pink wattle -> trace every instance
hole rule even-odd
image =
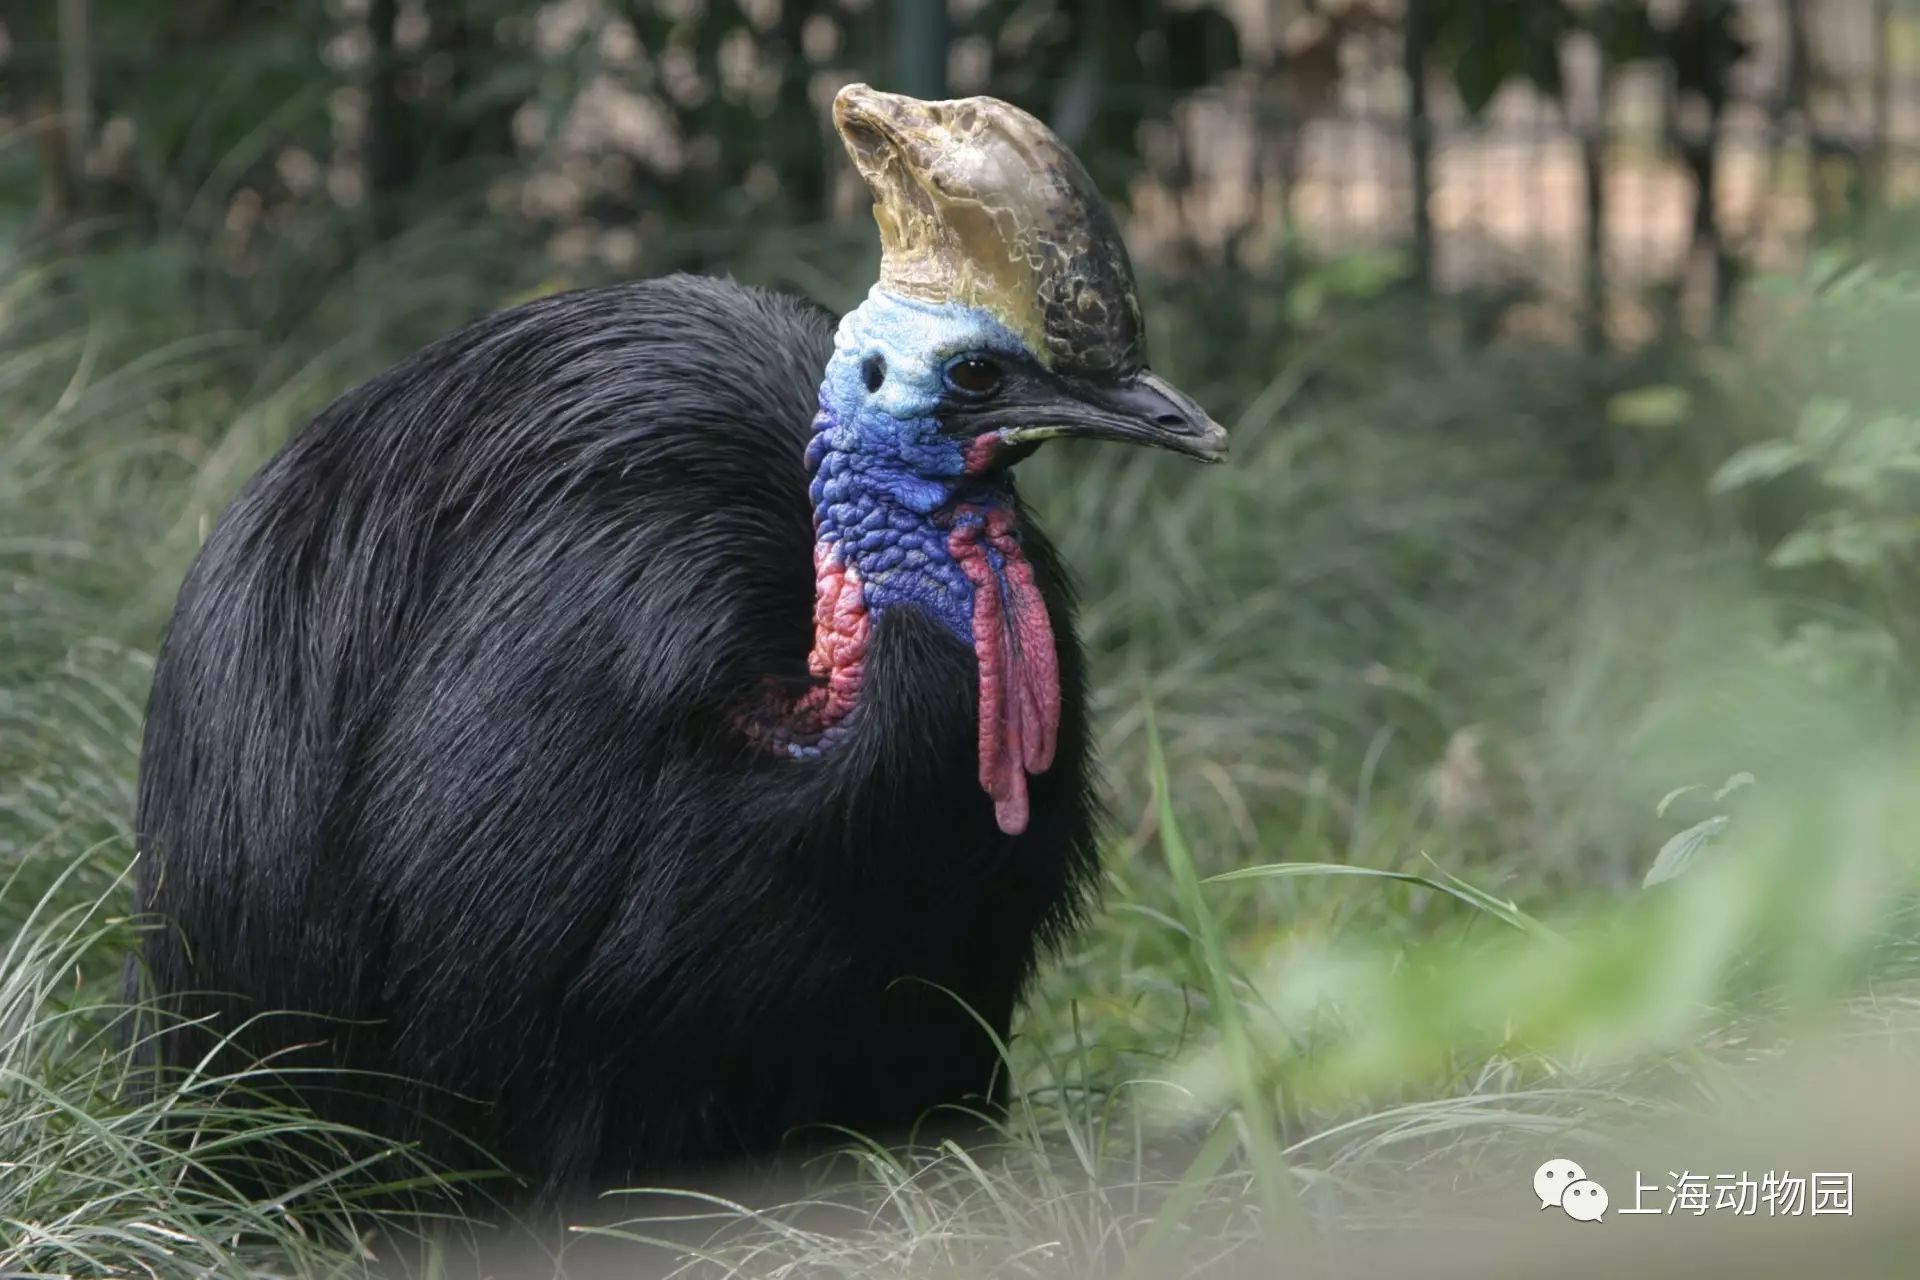
[[[819,754],[825,738],[838,730],[853,710],[860,692],[873,623],[861,579],[856,568],[835,558],[824,544],[815,546],[816,588],[814,610],[814,643],[807,664],[814,683],[795,698],[784,694],[770,682],[763,703],[738,717],[737,724],[752,739],[783,754],[805,757]]]
[[[826,677],[827,684],[815,690],[821,698],[818,713],[825,724],[839,723],[860,695],[860,673],[866,664],[866,642],[872,630],[872,621],[866,609],[866,587],[860,586],[860,570],[831,557],[824,547],[814,550],[814,651],[806,655],[806,669],[815,677]]]
[[[1013,514],[1003,509],[961,508],[962,522],[954,526],[948,547],[974,587],[973,628],[978,670],[979,706],[979,781],[994,801],[996,821],[1002,832],[1012,835],[1025,831],[1029,816],[1026,775],[1044,772],[1052,763],[1056,745],[1060,706],[1058,668],[1051,623],[1028,561],[1013,534]],[[1001,560],[997,574],[989,555],[989,547]]]
[[[815,734],[837,725],[852,709],[859,695],[872,623],[857,569],[834,558],[825,547],[815,547],[816,591],[814,613],[815,641],[808,660],[810,675],[823,680],[800,698],[793,720]]]

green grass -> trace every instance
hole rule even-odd
[[[994,1143],[892,1152],[850,1140],[851,1159],[780,1212],[688,1198],[695,1272],[797,1275],[1161,1275],[1284,1257],[1301,1272],[1334,1268],[1379,1232],[1437,1230],[1555,1144],[1616,1142],[1633,1127],[1712,1113],[1749,1091],[1753,1059],[1866,1026],[1901,1024],[1915,988],[1913,735],[1878,686],[1837,684],[1783,658],[1783,638],[1822,585],[1771,578],[1741,512],[1708,505],[1710,467],[1752,424],[1714,419],[1715,397],[1667,440],[1606,421],[1613,391],[1693,372],[1591,364],[1554,351],[1435,352],[1383,310],[1318,327],[1241,332],[1195,389],[1236,428],[1235,460],[1212,470],[1115,450],[1057,450],[1033,462],[1025,484],[1081,579],[1113,823],[1099,908],[1041,980],[1006,1051],[1017,1102]],[[18,270],[0,294],[0,1271],[55,1275],[361,1275],[381,1187],[430,1176],[374,1142],[288,1112],[234,1106],[250,1078],[145,1080],[118,1038],[132,781],[151,652],[186,559],[239,482],[330,396],[412,345],[542,282],[469,273],[481,232],[423,226],[290,304],[285,281],[220,292],[166,243]],[[300,1195],[262,1203],[219,1181],[214,1155],[258,1133],[286,1135],[306,1170]],[[1718,813],[1710,790],[1739,769],[1760,780],[1726,800],[1727,834],[1670,884],[1638,887],[1664,838]],[[783,245],[742,272],[824,292],[846,277],[831,245]],[[1201,325],[1158,320],[1158,364],[1179,381]],[[601,1231],[651,1238],[668,1225],[639,1221]],[[1611,462],[1600,477],[1581,451],[1598,439]],[[1772,375],[1734,359],[1734,385]]]

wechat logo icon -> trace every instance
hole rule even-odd
[[[1605,1188],[1587,1177],[1584,1170],[1574,1161],[1556,1157],[1543,1163],[1534,1174],[1533,1189],[1542,1210],[1552,1207],[1561,1208],[1570,1218],[1585,1222],[1601,1221],[1608,1207],[1608,1197]]]

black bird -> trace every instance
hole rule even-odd
[[[1033,118],[991,98],[930,104],[852,86],[836,100],[835,120],[874,196],[886,254],[881,282],[838,326],[811,305],[717,281],[679,277],[552,297],[480,320],[339,399],[257,473],[212,533],[186,579],[156,667],[137,801],[146,969],[163,1000],[196,1023],[159,1038],[168,1063],[262,1059],[305,1069],[300,1096],[324,1115],[419,1141],[440,1158],[471,1167],[470,1141],[496,1154],[542,1198],[775,1148],[789,1132],[820,1123],[894,1133],[931,1107],[989,1090],[997,1059],[974,1014],[1003,1034],[1038,953],[1076,918],[1096,862],[1081,665],[1064,571],[1014,492],[1010,466],[1050,436],[1103,436],[1219,458],[1225,432],[1145,366],[1131,270],[1115,224],[1075,159]]]

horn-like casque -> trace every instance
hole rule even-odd
[[[1132,268],[1115,219],[1081,164],[1047,127],[1024,111],[989,96],[929,102],[854,84],[841,89],[834,103],[834,122],[871,193],[883,248],[880,287],[905,297],[978,306],[1009,326],[1046,365],[1059,373],[1122,378],[1144,367],[1142,328]]]

